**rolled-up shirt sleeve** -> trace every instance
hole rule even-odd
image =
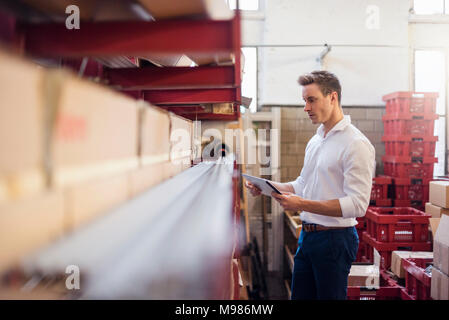
[[[347,195],[338,199],[341,207],[343,218],[352,218],[364,216],[368,207],[370,199],[375,162],[375,149],[369,141],[361,140],[357,140],[349,146],[343,158],[344,178],[343,192]]]
[[[296,180],[289,182],[293,187],[296,195],[303,196],[303,191],[305,182],[302,176],[298,176]]]

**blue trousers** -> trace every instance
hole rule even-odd
[[[292,277],[291,300],[345,300],[347,296],[347,280],[352,263],[356,258],[359,242],[357,232],[355,227],[313,232],[307,232],[302,229],[298,242],[299,245],[294,258],[294,268]]]

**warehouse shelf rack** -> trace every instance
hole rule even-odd
[[[17,20],[9,15],[2,25],[0,37],[21,53],[37,59],[53,61],[60,65],[81,69],[81,65],[87,61],[91,72],[83,74],[99,77],[100,81],[135,98],[142,99],[189,119],[196,120],[215,120],[234,121],[240,119],[241,89],[241,58],[240,13],[237,9],[233,18],[229,20],[218,20],[202,19],[190,20],[182,18],[159,21],[117,21],[83,22],[79,30],[68,30],[63,22],[46,22],[37,23]],[[169,67],[137,66],[136,57],[143,57],[148,54],[169,55],[183,54],[208,58],[224,54],[232,57],[232,64],[213,66]],[[234,163],[234,171],[232,179],[232,213],[238,223],[240,212],[240,168]],[[205,104],[224,103],[232,105],[232,113],[212,113]],[[239,258],[237,238],[232,242],[236,247],[233,257]],[[238,280],[234,277],[234,297],[238,298],[237,292]]]
[[[284,246],[283,255],[284,259],[283,276],[285,286],[288,299],[290,299],[291,295],[291,281],[293,272],[294,264],[294,256],[298,247],[298,241],[301,231],[302,227],[302,223],[299,217],[299,212],[287,211],[283,211],[284,229],[283,235],[284,237]]]
[[[202,299],[211,298],[226,299],[230,297],[238,297],[238,292],[223,290],[233,274],[234,290],[238,290],[238,271],[235,266],[230,264],[236,241],[229,241],[238,223],[239,204],[234,200],[238,193],[236,181],[238,176],[233,159],[229,157],[215,162],[201,163],[166,181],[112,210],[101,219],[76,230],[25,259],[22,263],[23,269],[28,274],[34,276],[42,275],[48,278],[58,278],[67,265],[74,264],[79,267],[87,281],[81,293],[84,298],[120,298],[184,299],[186,287],[190,287],[190,298]],[[212,206],[218,207],[212,216],[208,209]],[[182,281],[175,283],[167,280],[176,277]],[[192,230],[202,230],[201,234],[192,235]],[[218,189],[202,187],[218,184]],[[209,258],[200,261],[191,257]],[[179,268],[179,261],[182,261],[182,273]],[[237,204],[231,208],[231,201]],[[89,253],[85,252],[89,243]],[[233,212],[230,217],[228,209]],[[217,271],[221,276],[216,278]],[[177,237],[172,236],[176,231]]]

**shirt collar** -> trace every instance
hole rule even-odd
[[[331,132],[344,130],[347,126],[351,124],[351,120],[350,115],[344,115],[343,119],[336,123],[332,129],[328,132],[326,137],[328,137]],[[318,127],[317,132],[317,134],[322,138],[324,138],[324,125],[322,124]]]

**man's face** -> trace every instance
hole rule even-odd
[[[313,83],[303,87],[302,93],[305,104],[304,111],[307,112],[313,124],[323,123],[330,119],[332,113],[332,109],[331,99],[334,94],[330,94],[326,96],[323,95],[317,84]]]

